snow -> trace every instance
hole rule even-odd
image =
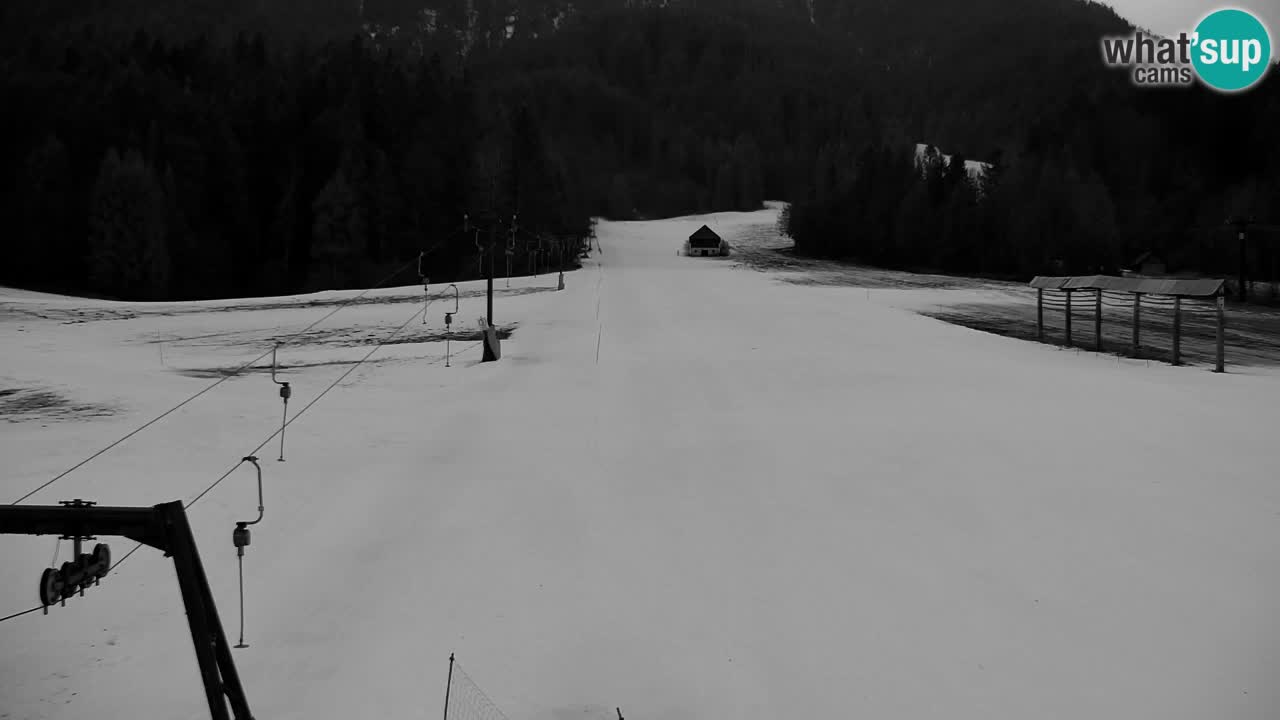
[[[708,221],[730,241],[775,222],[777,207],[757,213],[600,225],[601,251],[557,293],[555,274],[497,283],[496,322],[517,325],[498,363],[481,364],[475,342],[453,342],[453,367],[444,367],[441,341],[388,345],[288,428],[283,464],[273,443],[262,450],[267,509],[245,557],[247,649],[233,651],[256,718],[430,717],[441,711],[450,652],[511,720],[607,720],[618,706],[627,718],[1010,718],[1052,717],[1269,718],[1280,705],[1280,649],[1273,609],[1280,589],[1280,490],[1274,480],[1274,374],[1227,374],[1081,355],[952,326],[893,305],[893,290],[799,285],[725,260],[677,257],[682,239]],[[210,382],[178,371],[235,366],[333,309],[307,303],[351,294],[155,306],[7,294],[0,315],[4,386],[54,389],[74,403],[115,408],[112,417],[9,415],[0,439],[3,497],[11,501]],[[171,562],[145,548],[97,586],[61,607],[0,623],[0,718],[208,717]],[[78,496],[115,506],[191,499],[278,426],[281,404],[268,377],[258,371],[231,380],[31,499],[40,505]],[[238,628],[234,522],[257,515],[252,468],[245,466],[188,511],[224,624],[234,643]],[[386,336],[414,313],[420,286],[370,293],[380,301],[349,306],[280,353],[285,365],[350,360],[368,351],[334,343]],[[0,615],[30,607],[54,540],[6,535],[0,542]],[[287,370],[295,413],[350,366],[323,364]],[[455,329],[473,330],[485,300],[467,283]],[[453,302],[433,302],[426,330],[436,334]],[[404,333],[429,339],[417,318]],[[111,539],[116,558],[134,544]]]

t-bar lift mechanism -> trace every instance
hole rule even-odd
[[[425,251],[420,251],[418,262],[418,274],[424,290],[424,303],[422,324],[427,324],[427,308],[430,303],[430,299],[429,295],[430,289],[430,283],[429,279],[424,272],[424,267]]]
[[[287,426],[287,408],[288,402],[291,396],[291,387],[289,382],[285,381],[280,381],[276,379],[277,362],[276,361],[276,353],[279,347],[280,343],[277,342],[272,351],[272,365],[271,378],[274,383],[280,385],[279,394],[283,402],[282,421],[280,433],[280,454],[278,460],[280,462],[285,461],[284,454],[285,430]]]
[[[240,628],[239,643],[234,647],[239,648],[248,647],[244,640],[244,590],[243,567],[244,548],[250,544],[250,531],[248,526],[261,522],[264,516],[264,509],[262,475],[262,470],[256,456],[247,456],[241,460],[253,464],[257,472],[258,500],[258,518],[252,521],[238,521],[233,532],[233,543],[237,550],[239,578],[240,622]]]
[[[451,326],[454,315],[458,314],[460,299],[459,291],[455,283],[448,286],[453,290],[455,297],[455,311],[445,313],[446,331],[446,367],[450,367],[450,352]]]
[[[53,601],[62,602],[91,583],[96,585],[110,568],[109,550],[105,544],[99,544],[92,554],[79,554],[79,541],[101,535],[121,536],[160,550],[173,559],[212,720],[253,720],[215,605],[209,585],[182,502],[176,501],[149,507],[102,507],[77,499],[58,506],[0,506],[0,534],[53,535],[76,540],[77,558],[52,575],[48,569],[41,576],[40,597],[46,611]]]

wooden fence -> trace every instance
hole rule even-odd
[[[1066,346],[1073,346],[1073,330],[1072,326],[1073,304],[1079,302],[1076,297],[1083,294],[1094,307],[1093,341],[1095,350],[1103,351],[1103,307],[1118,308],[1117,301],[1132,305],[1132,327],[1131,354],[1138,355],[1141,349],[1141,321],[1144,304],[1173,310],[1172,341],[1172,364],[1179,365],[1182,359],[1181,347],[1184,301],[1202,303],[1216,300],[1216,359],[1215,372],[1223,372],[1225,365],[1224,331],[1225,321],[1224,281],[1219,279],[1167,279],[1129,278],[1096,275],[1064,277],[1035,277],[1029,285],[1037,290],[1037,340],[1044,340],[1044,313],[1047,305],[1050,309],[1061,308],[1064,313]],[[1061,300],[1051,297],[1046,300],[1046,291],[1060,295]]]

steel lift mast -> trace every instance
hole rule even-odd
[[[79,539],[97,536],[121,536],[155,548],[173,558],[198,663],[213,720],[253,720],[230,650],[183,505],[179,500],[151,507],[99,507],[78,500],[59,506],[0,506],[0,534],[51,535]],[[62,602],[78,588],[82,593],[84,587],[106,573],[107,568],[101,566],[96,573],[78,572],[71,578],[62,578]],[[42,578],[41,593],[46,610],[53,602]],[[91,557],[86,555],[76,558],[81,562]]]

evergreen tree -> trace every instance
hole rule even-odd
[[[368,217],[357,191],[348,180],[346,169],[339,167],[313,202],[314,223],[312,252],[327,271],[329,287],[336,288],[344,287],[350,274],[349,262],[364,252],[368,239]]]
[[[132,299],[151,299],[165,297],[168,291],[169,259],[166,244],[166,209],[162,189],[153,172],[137,150],[130,149],[122,156],[113,148],[106,153],[93,190],[91,203],[90,280],[97,291],[117,297]]]
[[[8,281],[27,279],[41,284],[57,286],[74,277],[76,248],[71,236],[73,226],[66,210],[74,201],[71,173],[71,159],[66,147],[56,136],[50,135],[28,153],[22,168],[15,233],[7,234],[12,243],[6,253],[9,265],[5,272]]]
[[[631,194],[629,183],[625,175],[619,174],[614,174],[609,193],[609,216],[614,219],[628,219],[634,217],[634,205]]]

